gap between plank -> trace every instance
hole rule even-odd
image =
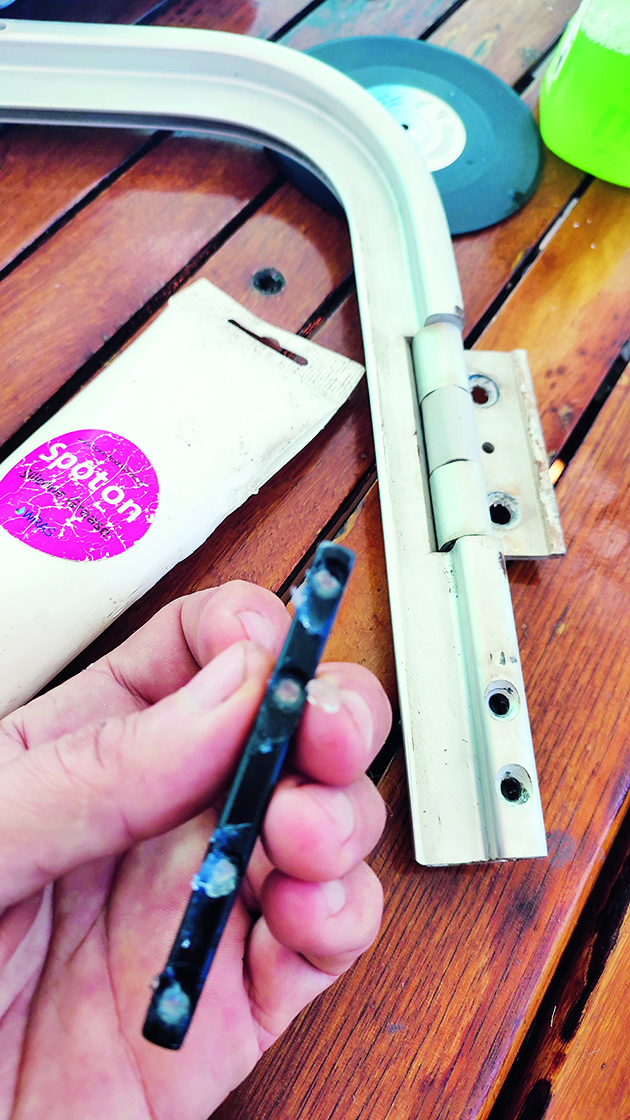
[[[578,1029],[582,1015],[604,972],[630,904],[630,816],[626,808],[619,829],[555,970],[533,1021],[505,1079],[487,1120],[542,1120],[553,1096],[553,1081],[568,1055],[568,1048]]]
[[[292,588],[301,582],[305,573],[311,562],[317,548],[321,542],[335,539],[343,530],[349,519],[365,498],[377,480],[376,465],[372,464],[364,473],[343,501],[335,513],[324,526],[302,557],[276,591],[277,596],[286,604],[290,601]]]
[[[355,275],[353,270],[338,286],[331,291],[298,330],[297,334],[308,339],[322,327],[324,323],[356,290]]]
[[[311,3],[307,4],[302,10],[282,25],[277,31],[268,36],[268,41],[273,42],[277,42],[291,31],[299,23],[308,16],[325,2],[325,0],[311,0]]]
[[[105,176],[81,198],[51,223],[0,270],[0,282],[6,278],[75,217],[144,157],[160,145],[172,133],[167,130],[159,130],[149,136],[147,140],[138,150],[127,157],[115,168]]]
[[[162,0],[155,4],[143,15],[134,21],[133,25],[139,25],[139,26],[151,24],[155,18],[164,14],[171,8],[174,7],[180,0]]]
[[[564,471],[576,453],[589,432],[607,399],[627,368],[630,361],[630,339],[628,339],[617,356],[612,363],[591,399],[583,410],[573,429],[554,460],[560,466],[555,475],[556,482]]]
[[[417,37],[419,40],[423,41],[428,39],[442,27],[468,0],[454,0],[450,8],[439,17]]]
[[[540,254],[546,247],[566,220],[593,181],[593,177],[587,174],[578,185],[562,208],[523,257],[499,292],[466,336],[464,342],[465,349],[470,349],[475,344],[530,269]]]

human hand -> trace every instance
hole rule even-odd
[[[379,882],[363,861],[384,827],[384,805],[364,772],[384,740],[390,725],[389,705],[376,679],[358,665],[323,664],[311,690],[289,771],[274,793],[240,896],[232,912],[182,1050],[161,1051],[140,1036],[152,977],[162,969],[226,789],[289,625],[289,613],[272,593],[239,581],[190,596],[169,605],[111,655],[3,720],[0,730],[0,1120],[106,1120],[205,1120],[305,1005],[328,986],[374,940],[380,921],[382,898]]]

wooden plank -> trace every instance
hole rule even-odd
[[[509,84],[513,84],[553,42],[578,6],[580,0],[558,0],[551,6],[544,0],[469,0],[429,36],[428,41],[466,56],[487,67]],[[442,0],[418,3],[408,0],[393,5],[387,0],[326,0],[282,39],[283,44],[302,49],[330,39],[355,35],[397,35],[418,39],[441,16],[450,9],[451,4]]]
[[[36,126],[11,128],[0,137],[0,270],[81,200],[145,142],[149,133],[109,129],[57,128]],[[262,35],[271,34],[301,10],[303,0],[259,1],[253,8],[227,0],[188,0],[156,15],[153,23],[165,26],[186,26]],[[149,0],[100,0],[86,11],[83,0],[66,6],[63,18],[95,22],[132,23],[157,6]],[[23,14],[19,3],[12,8],[12,18],[33,18],[30,13]]]
[[[0,135],[0,270],[64,215],[72,209],[146,142],[150,132],[143,130],[88,129],[79,127],[15,126]],[[133,23],[156,6],[151,0],[100,0],[85,7],[84,0],[70,0],[64,6],[63,19],[87,22]],[[53,18],[48,11],[36,12],[33,3],[29,0],[28,4],[12,4],[11,18]]]
[[[179,26],[232,32],[265,38],[269,37],[282,28],[284,24],[296,17],[305,6],[305,0],[250,0],[246,3],[238,3],[233,0],[183,0],[151,22],[156,25]]]
[[[140,161],[4,280],[0,290],[0,319],[4,328],[0,344],[0,365],[11,373],[0,385],[0,440],[14,431],[87,359],[235,216],[273,179],[276,173],[267,156],[257,149],[196,138],[171,137]]]
[[[630,1029],[630,915],[627,911],[616,944],[610,954],[604,976],[593,994],[567,1058],[551,1084],[551,1098],[545,1114],[546,1120],[591,1120],[595,1116],[620,1118],[630,1116],[630,1083],[628,1079],[627,1047]]]
[[[120,165],[147,143],[147,134],[138,131],[126,130],[26,126],[10,128],[0,136],[0,270],[78,203],[106,177],[112,175]]]
[[[365,361],[356,293],[352,293],[319,328],[316,333],[316,342],[364,364]],[[312,337],[316,332],[309,332],[308,337]]]
[[[625,1055],[630,1024],[630,907],[630,819],[626,817],[569,944],[514,1066],[499,1095],[490,1120],[546,1120],[563,1118],[624,1117],[630,1114],[630,1102]]]
[[[395,707],[397,703],[396,677],[387,581],[378,492],[376,483],[370,489],[363,500],[350,517],[336,539],[354,551],[357,559],[350,584],[340,608],[338,620],[327,644],[326,659],[359,661],[377,675]]]
[[[539,57],[550,47],[579,6],[580,0],[555,0],[551,5],[545,0],[468,0],[431,37],[431,43],[457,52],[484,66],[511,85],[536,62]]]
[[[402,1120],[421,1115],[422,1120],[481,1120],[486,1116],[586,898],[628,802],[630,776],[630,668],[618,622],[626,610],[630,560],[626,544],[630,510],[626,451],[630,409],[630,386],[627,380],[616,389],[582,448],[561,479],[557,490],[569,549],[563,560],[512,564],[510,574],[549,836],[550,859],[443,869],[421,869],[411,860],[403,772],[397,760],[382,783],[391,814],[391,826],[373,861],[384,882],[387,898],[384,926],[377,945],[299,1020],[213,1118],[227,1120],[255,1114],[258,1120],[300,1115],[312,1120]],[[346,620],[345,651],[362,650],[369,641],[360,620],[371,615],[364,604],[362,614]],[[381,583],[376,575],[374,608],[378,613]],[[375,515],[366,501],[362,517]],[[372,564],[370,550],[358,562]]]
[[[149,134],[141,131],[34,126],[9,128],[0,138],[0,270],[73,208],[145,143]],[[210,27],[220,30],[244,31],[248,8],[231,0],[202,2],[175,5],[153,21],[163,25]],[[102,0],[85,12],[83,2],[74,14],[71,3],[63,18],[97,22],[132,23],[157,6],[149,0]],[[285,4],[260,0],[252,23],[247,29],[250,34],[269,34],[298,12],[302,6],[300,0],[285,0]],[[23,14],[18,3],[12,11],[12,17],[20,18]]]
[[[318,306],[352,271],[352,254],[346,220],[327,214],[287,183],[210,258],[197,275],[206,277],[226,291],[255,314],[281,327],[295,331]],[[277,294],[265,295],[253,287],[252,276],[264,269],[273,269],[285,279],[284,287]]]
[[[483,349],[509,350],[520,347],[527,348],[549,453],[557,454],[630,334],[630,247],[627,236],[630,220],[630,193],[622,188],[595,180],[476,344]]]
[[[453,0],[400,0],[396,3],[386,0],[325,0],[319,6],[283,37],[282,43],[298,49],[305,49],[318,43],[337,38],[362,35],[397,35],[416,39],[451,7]]]

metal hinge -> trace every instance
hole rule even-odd
[[[434,521],[434,565],[440,565],[456,619],[457,657],[448,664],[448,695],[441,694],[442,711],[433,711],[429,728],[420,712],[409,712],[406,719],[425,724],[406,752],[418,859],[429,864],[546,854],[545,839],[522,676],[504,556],[557,556],[565,550],[525,353],[463,352],[458,329],[448,322],[431,323],[414,337],[412,346],[421,432]],[[434,653],[438,664],[446,655],[442,634],[448,627],[449,604],[436,601],[426,610],[433,615]]]
[[[469,386],[474,405],[473,411],[493,533],[500,542],[504,557],[512,559],[542,558],[562,555],[566,551],[554,492],[549,473],[549,465],[526,350],[516,350],[509,353],[474,351],[465,352]]]
[[[565,549],[526,352],[522,350],[508,352],[462,351],[459,333],[451,324],[435,323],[418,333],[413,342],[414,362],[431,493],[437,548],[448,549],[461,535],[492,534],[499,542],[504,556],[511,558],[530,558],[561,555]]]

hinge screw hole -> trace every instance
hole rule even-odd
[[[490,507],[490,516],[493,524],[502,525],[506,525],[510,524],[512,517],[508,508],[504,505],[500,503],[493,503]]]
[[[504,528],[513,527],[517,524],[520,519],[520,510],[518,502],[510,494],[499,492],[494,492],[488,496],[490,518],[493,524]]]
[[[491,715],[499,720],[503,720],[514,717],[521,706],[516,688],[507,680],[493,681],[486,691],[485,700]]]
[[[501,768],[496,777],[496,791],[507,804],[516,806],[525,804],[533,794],[533,784],[530,776],[525,768],[517,764],[513,764]]]
[[[483,374],[478,373],[474,373],[469,376],[469,389],[473,400],[475,404],[481,407],[490,407],[494,405],[499,398],[499,388],[495,381]]]
[[[510,707],[510,701],[507,695],[501,692],[491,694],[488,700],[488,705],[492,713],[499,717],[504,717],[509,713]]]
[[[511,775],[503,778],[500,784],[501,793],[506,800],[512,802],[519,801],[522,796],[523,788],[518,779]]]

